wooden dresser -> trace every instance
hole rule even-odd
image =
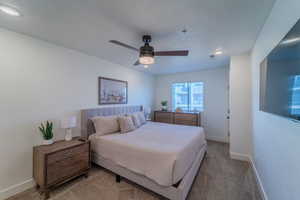
[[[47,145],[35,146],[33,149],[33,175],[37,185],[37,187],[44,195],[45,199],[49,198],[49,193],[52,188],[57,186],[78,176],[83,175],[88,176],[88,171],[90,167],[91,160],[90,151],[90,141],[82,141],[78,139],[74,139],[70,141],[58,141],[51,145]]]
[[[196,113],[178,112],[157,111],[156,111],[154,111],[154,121],[157,122],[167,123],[176,124],[186,125],[197,126],[201,126],[201,117],[200,112]]]

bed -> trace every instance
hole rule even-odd
[[[204,132],[201,127],[184,126],[153,122],[149,122],[134,131],[124,134],[117,133],[101,136],[97,135],[90,119],[96,116],[104,116],[128,114],[140,111],[142,111],[142,106],[125,106],[121,107],[107,107],[94,109],[82,110],[81,115],[82,136],[90,139],[92,147],[92,158],[93,162],[113,172],[119,176],[124,177],[171,200],[185,200],[195,177],[206,152],[206,142]]]

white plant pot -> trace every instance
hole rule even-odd
[[[168,107],[166,106],[162,106],[162,111],[167,111]]]
[[[45,140],[44,138],[43,143],[43,145],[49,145],[54,143],[53,139]]]

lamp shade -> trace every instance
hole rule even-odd
[[[147,65],[154,64],[154,57],[152,56],[143,56],[139,57],[139,63],[142,64]]]
[[[65,128],[64,129],[76,127],[76,116],[70,116],[72,117],[67,117],[61,120],[61,128]]]

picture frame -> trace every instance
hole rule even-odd
[[[110,78],[100,77],[98,79],[98,101],[99,105],[116,104],[127,104],[128,102],[128,83],[129,82]]]

